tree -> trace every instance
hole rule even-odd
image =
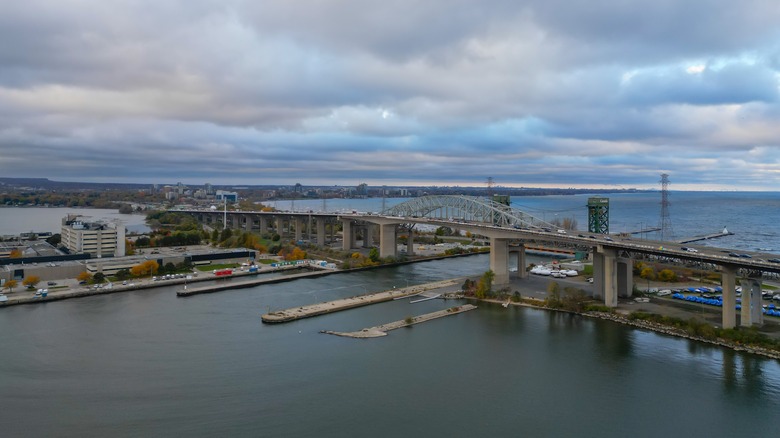
[[[17,287],[17,281],[13,279],[12,279],[5,282],[5,288],[6,286],[9,290],[9,293],[12,292],[13,288]]]
[[[115,277],[119,280],[125,280],[129,278],[130,278],[131,274],[129,269],[120,269],[115,275]]]
[[[26,277],[23,281],[23,285],[29,288],[33,288],[40,282],[40,278],[38,276],[33,275]]]
[[[669,282],[676,282],[677,280],[677,276],[675,272],[669,269],[663,269],[658,273],[657,277],[660,281]]]
[[[495,276],[494,271],[490,270],[484,273],[481,277],[478,283],[476,288],[475,295],[477,298],[484,299],[490,294],[492,286],[492,282]]]
[[[97,283],[101,283],[105,281],[105,275],[101,272],[96,272],[93,277],[93,281]]]
[[[547,299],[549,303],[551,301],[556,303],[560,302],[560,287],[558,283],[553,281],[548,284],[547,289],[548,296]]]
[[[77,277],[75,278],[80,282],[87,282],[91,280],[92,279],[92,275],[88,272],[84,271],[84,272],[79,273]]]
[[[217,243],[219,240],[219,230],[215,229],[212,232],[211,236],[211,240],[213,243]]]
[[[378,262],[379,260],[379,252],[377,248],[375,246],[373,249],[372,247],[369,253],[369,259],[373,262]]]
[[[9,257],[10,258],[21,258],[22,256],[23,255],[21,250],[19,249],[14,249],[10,252]]]
[[[156,274],[159,268],[159,264],[153,260],[148,260],[134,266],[130,270],[131,274],[136,277],[141,277]]]
[[[653,268],[649,266],[647,266],[641,269],[640,277],[649,280],[654,280],[656,276]]]
[[[124,214],[129,214],[133,213],[133,209],[131,205],[129,204],[123,204],[119,207],[118,211],[119,213]]]

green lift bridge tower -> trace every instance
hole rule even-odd
[[[588,198],[588,229],[590,233],[609,234],[609,198],[599,197]]]

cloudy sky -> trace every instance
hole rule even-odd
[[[490,176],[501,186],[564,187],[657,187],[661,172],[669,173],[673,189],[780,190],[780,3],[776,0],[589,0],[423,0],[178,0],[5,0],[0,17],[0,175],[76,181],[241,184],[294,184],[483,185]]]

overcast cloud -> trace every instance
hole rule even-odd
[[[658,187],[659,173],[668,172],[674,189],[779,190],[780,186],[780,6],[777,0],[656,0],[652,2],[603,0],[576,2],[560,0],[397,0],[393,1],[321,0],[165,0],[3,1],[0,28],[0,176],[45,177],[59,180],[205,184],[294,184],[483,185],[488,176],[504,186],[607,187]]]

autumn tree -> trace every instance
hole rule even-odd
[[[26,277],[23,281],[23,285],[29,288],[33,288],[40,282],[40,278],[38,276],[33,275]]]
[[[664,269],[659,272],[657,277],[660,281],[667,282],[676,282],[677,280],[677,276],[675,272],[669,269]]]
[[[149,276],[155,274],[159,270],[159,265],[156,261],[152,260],[148,260],[132,267],[131,266],[130,272],[133,276],[138,277]]]
[[[9,257],[10,258],[21,258],[22,256],[23,255],[21,250],[19,249],[14,249],[10,252]]]
[[[492,282],[495,276],[494,271],[490,270],[484,273],[477,284],[475,294],[477,298],[483,299],[487,297],[491,291],[492,287]]]
[[[7,287],[9,291],[9,293],[13,291],[13,288],[17,287],[17,281],[12,279],[5,282],[5,287]]]
[[[92,279],[92,275],[89,272],[85,271],[80,273],[79,273],[77,277],[75,278],[80,282],[87,282],[91,280]]]

